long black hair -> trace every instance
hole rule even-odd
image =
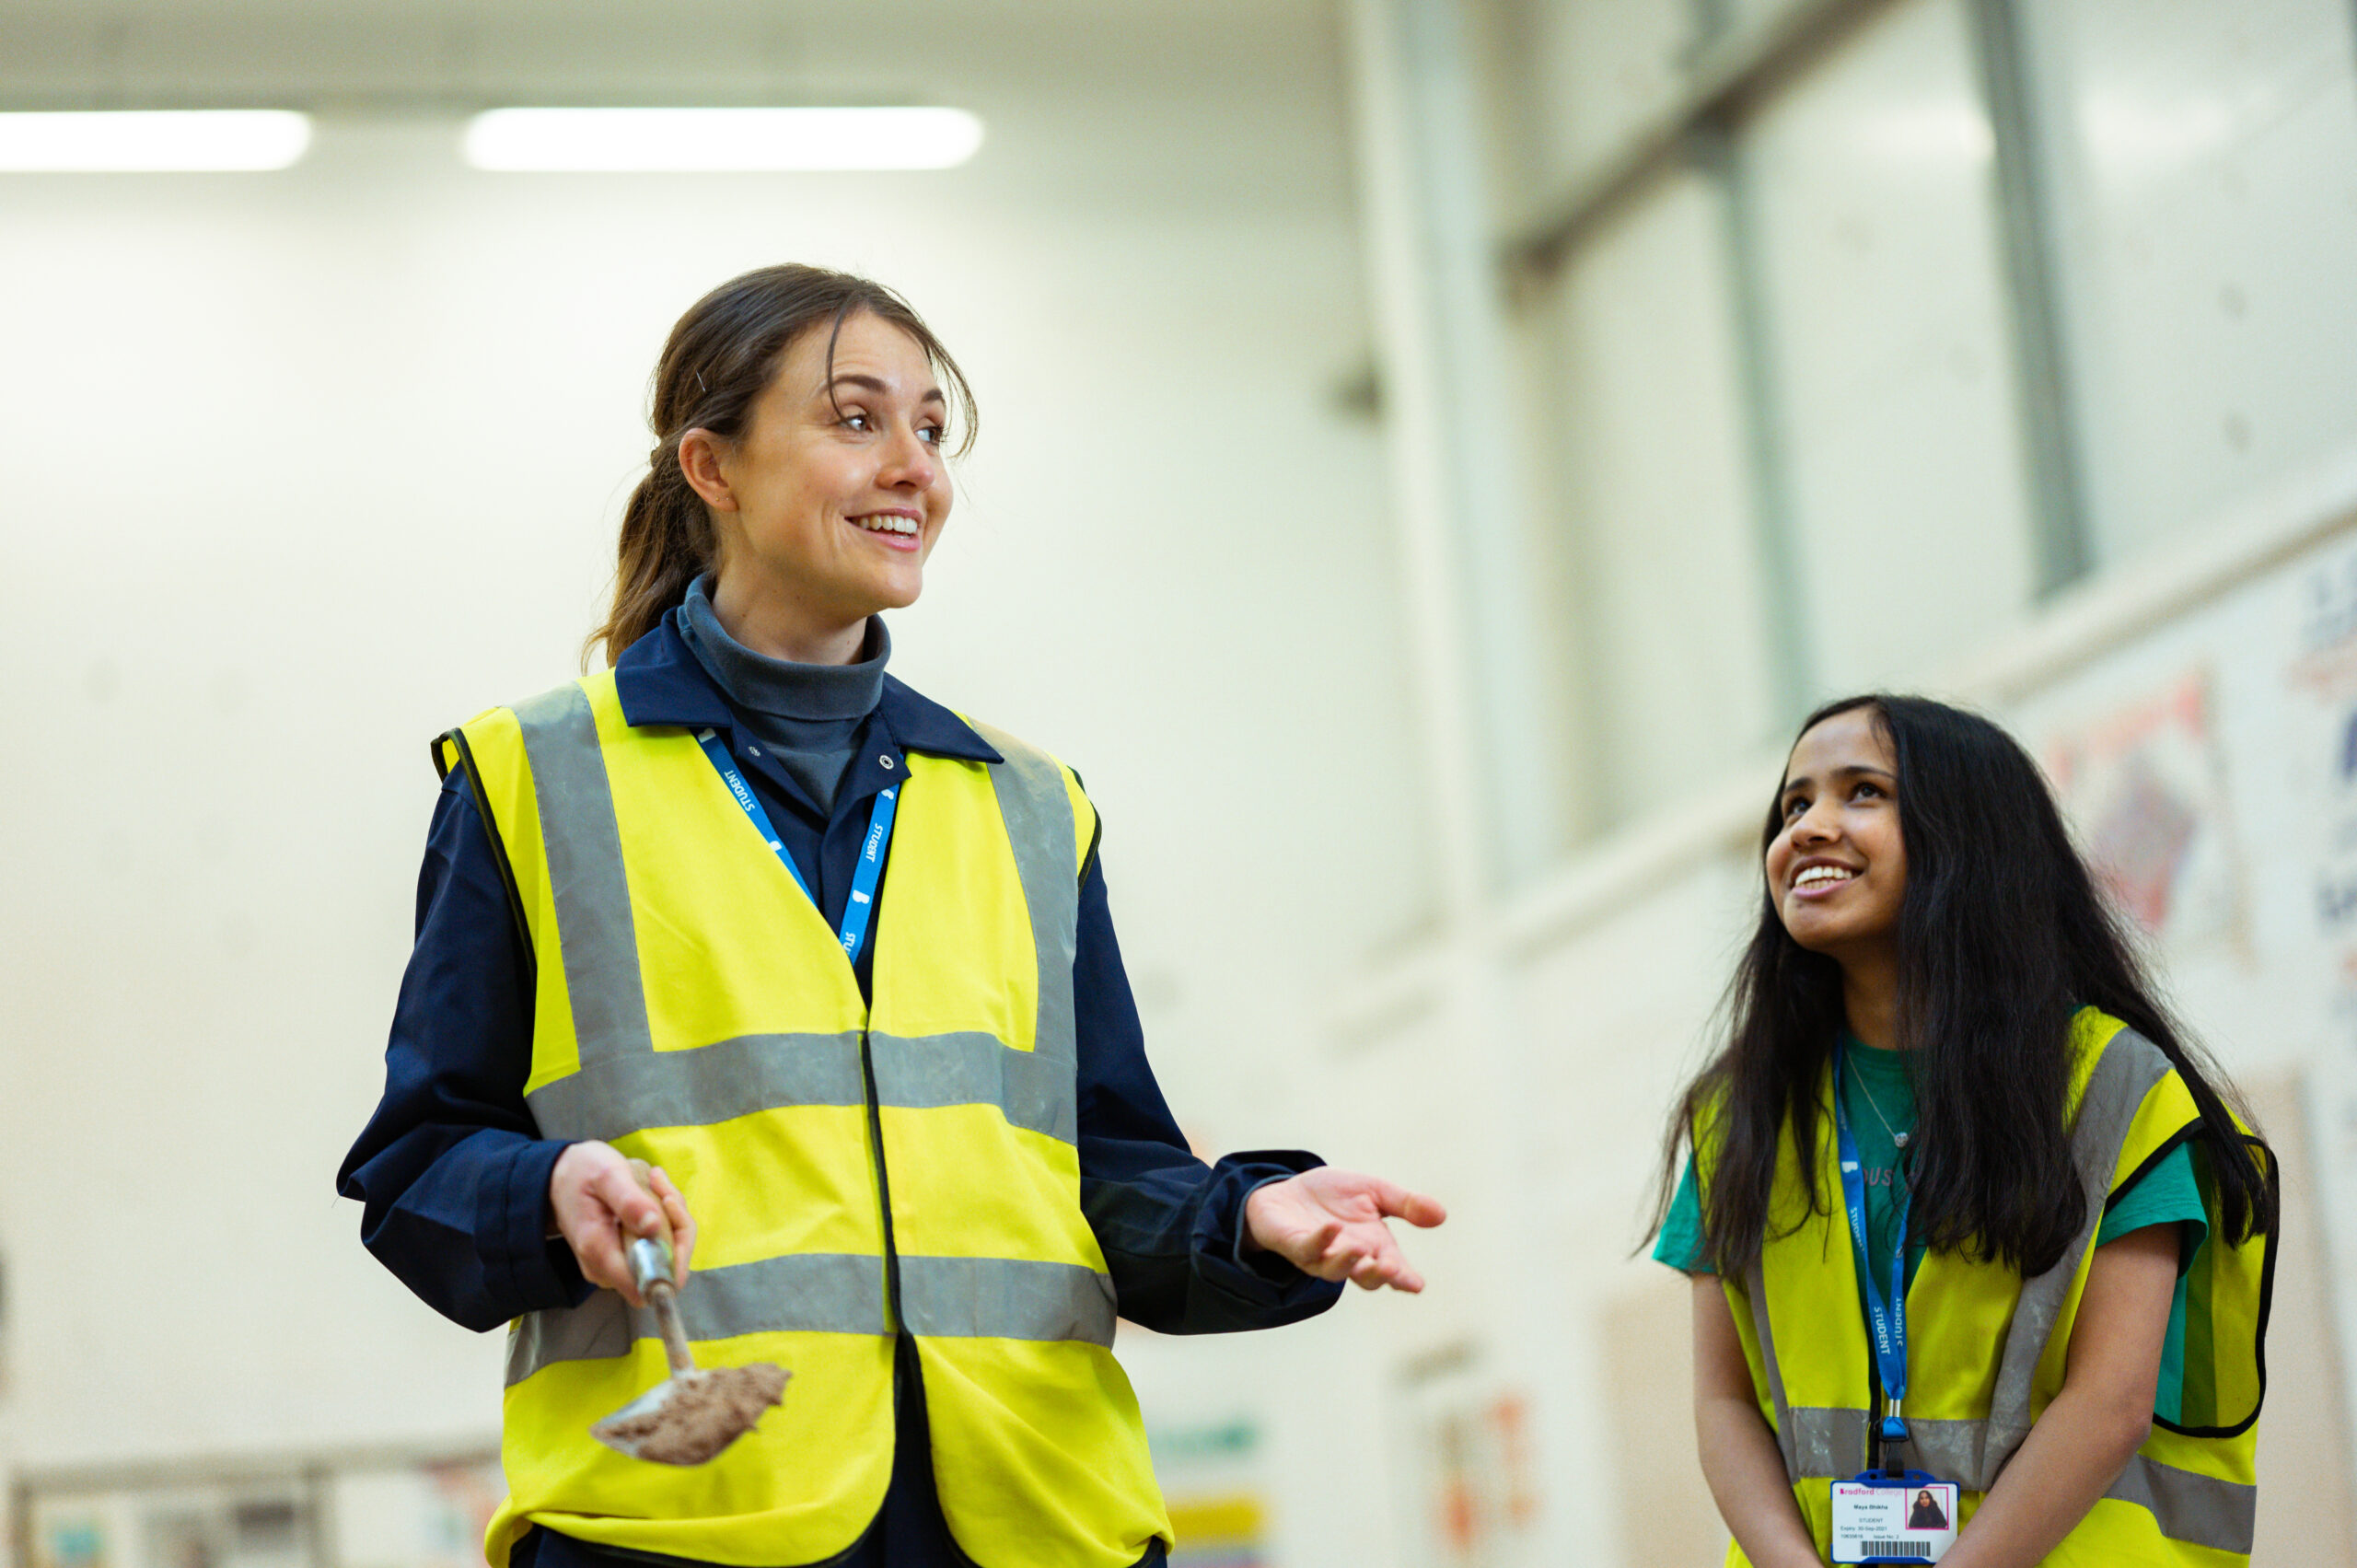
[[[2224,1238],[2238,1241],[2274,1225],[2274,1198],[2221,1094],[2224,1081],[2157,1004],[2119,918],[2094,882],[2035,763],[2004,730],[1980,716],[1922,697],[1873,693],[1829,703],[1805,720],[1799,734],[1840,713],[1869,708],[1892,751],[1907,870],[1898,927],[1898,1043],[1910,1051],[1921,1137],[1914,1152],[1910,1232],[1928,1244],[2036,1274],[2055,1264],[2088,1217],[2069,1147],[2070,1020],[2083,1004],[2114,1016],[2156,1044],[2181,1075],[2201,1113]],[[1709,1259],[1724,1278],[1736,1275],[1759,1256],[1767,1236],[1780,1137],[1789,1124],[1798,1150],[1817,1148],[1820,1074],[1845,1018],[1839,963],[1799,946],[1783,927],[1774,890],[1763,885],[1759,921],[1726,993],[1726,1044],[1685,1090],[1665,1142],[1656,1229],[1697,1113],[1713,1118],[1719,1142],[1702,1213]],[[1781,789],[1762,829],[1761,855],[1783,829]],[[1812,1162],[1806,1172],[1811,1214],[1832,1212]]]

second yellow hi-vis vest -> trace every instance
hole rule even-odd
[[[784,1404],[709,1465],[683,1469],[627,1458],[593,1440],[588,1427],[667,1375],[653,1317],[603,1290],[579,1308],[534,1313],[511,1328],[502,1447],[509,1492],[485,1545],[494,1564],[534,1523],[594,1543],[730,1565],[820,1562],[852,1546],[880,1509],[894,1452],[894,1336],[912,1335],[923,1368],[936,1488],[952,1535],[982,1568],[1125,1568],[1170,1532],[1132,1388],[1110,1352],[1117,1305],[1104,1258],[1080,1207],[1073,970],[1080,872],[1096,828],[1093,810],[1068,770],[1010,737],[977,726],[1004,763],[909,754],[875,927],[870,1005],[836,936],[745,815],[688,729],[627,724],[610,671],[480,717],[443,739],[443,766],[464,766],[503,848],[537,967],[529,1106],[544,1137],[604,1140],[668,1170],[700,1223],[694,1275],[679,1304],[700,1365],[774,1362],[794,1373]]]
[[[2274,1257],[2271,1235],[2233,1245],[2218,1224],[2206,1131],[2191,1096],[2159,1048],[2107,1014],[2083,1007],[2073,1021],[2073,1156],[2088,1202],[2084,1228],[2053,1268],[2034,1277],[1936,1249],[1925,1254],[1908,1294],[1907,1465],[1960,1485],[1959,1524],[1965,1524],[2062,1384],[2069,1344],[2104,1209],[2179,1145],[2191,1142],[2212,1227],[2179,1284],[2175,1311],[2183,1334],[2182,1396],[2177,1421],[2161,1418],[2103,1499],[2043,1561],[2047,1568],[2242,1568],[2250,1552],[2256,1508],[2256,1423],[2264,1388],[2262,1340]],[[1831,1479],[1853,1477],[1871,1465],[1872,1363],[1837,1172],[1829,1067],[1821,1084],[1815,1178],[1831,1213],[1811,1213],[1805,1171],[1786,1127],[1763,1253],[1740,1280],[1724,1282],[1763,1417],[1771,1423],[1803,1516],[1829,1562]],[[1707,1186],[1713,1146],[1707,1120],[1697,1131],[1697,1178]],[[2246,1133],[2272,1187],[2273,1155]],[[1731,1545],[1728,1563],[1748,1562]]]

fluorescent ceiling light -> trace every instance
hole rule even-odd
[[[0,112],[0,171],[97,172],[250,171],[282,169],[299,160],[312,140],[310,117],[298,111],[269,110]]]
[[[481,113],[469,123],[464,145],[468,162],[482,169],[536,171],[796,171],[947,168],[970,159],[983,138],[981,120],[961,109],[919,108],[508,108]]]

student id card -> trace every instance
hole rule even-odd
[[[1836,1563],[1936,1563],[1956,1539],[1957,1484],[1934,1481],[1925,1472],[1910,1470],[1903,1477],[1873,1470],[1852,1481],[1831,1482],[1832,1561]]]

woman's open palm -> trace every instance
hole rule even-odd
[[[1361,1173],[1322,1167],[1256,1189],[1246,1202],[1245,1221],[1249,1244],[1282,1256],[1306,1272],[1325,1280],[1349,1279],[1367,1290],[1385,1285],[1411,1294],[1422,1290],[1424,1280],[1406,1260],[1386,1222],[1394,1216],[1426,1229],[1442,1224],[1447,1216],[1441,1203],[1381,1179]]]

